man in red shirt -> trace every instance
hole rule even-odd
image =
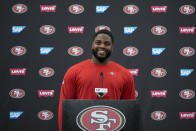
[[[65,99],[101,99],[115,99],[130,99],[134,100],[136,99],[134,83],[134,79],[127,69],[120,65],[110,60],[110,56],[113,50],[113,44],[114,40],[113,36],[111,32],[106,30],[101,30],[95,34],[93,38],[92,49],[92,58],[81,62],[71,67],[66,73],[64,77],[61,89],[59,105],[58,119],[59,121],[59,131],[62,131],[62,100]],[[103,89],[106,91],[100,97],[95,89]]]

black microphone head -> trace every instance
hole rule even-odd
[[[103,72],[100,72],[100,76],[103,77]]]

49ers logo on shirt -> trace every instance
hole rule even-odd
[[[76,120],[78,127],[84,131],[94,131],[98,130],[103,131],[117,131],[121,130],[124,126],[126,122],[126,121],[125,117],[123,113],[117,109],[109,106],[91,106],[93,107],[89,107],[81,111],[77,116]]]
[[[52,68],[48,67],[43,67],[45,68],[41,68],[39,71],[40,76],[45,77],[49,77],[53,76],[55,72],[54,71]]]
[[[95,32],[99,32],[101,30],[106,30],[111,31],[110,27],[103,25],[99,25],[101,26],[97,26],[95,29]]]
[[[195,10],[194,6],[190,5],[182,5],[179,9],[179,10],[182,14],[189,15],[194,13],[195,11]]]
[[[44,111],[40,111],[38,114],[38,118],[40,118],[42,120],[48,120],[52,119],[54,115],[53,114],[52,112],[47,110],[42,110]]]
[[[17,99],[22,98],[25,96],[25,91],[21,89],[12,89],[9,93],[10,97]]]
[[[195,54],[195,50],[191,47],[184,47],[180,49],[179,53],[183,56],[190,57],[188,56],[193,56]]]
[[[126,5],[125,7],[124,5],[123,11],[127,14],[135,14],[139,12],[139,8],[135,5]]]
[[[73,14],[80,14],[84,12],[84,7],[81,5],[76,4],[69,6],[69,12]]]
[[[192,90],[188,89],[185,89],[181,91],[180,92],[179,94],[181,98],[186,99],[190,99],[194,98],[195,94],[196,93]]]
[[[151,32],[155,35],[163,35],[167,33],[167,31],[166,27],[160,25],[152,27]]]
[[[167,73],[165,69],[161,68],[156,68],[152,70],[151,73],[152,76],[159,78],[165,77]]]
[[[13,6],[12,7],[12,11],[15,13],[20,14],[25,13],[28,9],[26,5],[22,4],[17,4]]]
[[[138,53],[139,52],[137,48],[135,47],[130,47],[132,46],[128,47],[127,47],[123,49],[123,54],[127,56],[136,56]]]
[[[54,26],[50,25],[44,25],[40,27],[40,32],[45,35],[50,35],[56,32],[54,31],[56,30]]]
[[[11,49],[11,53],[16,56],[21,56],[25,54],[26,52],[26,48],[21,46],[16,46]]]
[[[157,121],[164,120],[166,117],[166,113],[162,111],[155,111],[151,113],[151,117],[152,119]]]
[[[74,47],[70,47],[68,50],[68,54],[74,56],[79,56],[83,54],[83,49],[82,48],[77,46],[72,46]]]

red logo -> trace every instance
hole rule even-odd
[[[53,114],[52,112],[47,110],[42,110],[44,111],[40,111],[38,114],[38,118],[40,118],[42,120],[48,120],[52,119],[54,115]]]
[[[39,71],[40,76],[45,77],[49,77],[53,76],[55,72],[54,71],[52,68],[48,67],[43,67],[45,68],[41,68]]]
[[[122,112],[115,108],[107,106],[93,106],[88,108],[87,108],[81,111],[78,115],[76,119],[77,124],[80,129],[84,131],[88,130],[89,131],[101,130],[102,131],[114,131],[121,130],[124,126],[126,122],[126,120],[124,115]]]
[[[167,97],[167,90],[151,90],[151,96],[154,97]]]
[[[50,35],[56,32],[54,31],[56,30],[54,26],[50,25],[44,25],[40,27],[40,32],[45,35]]]
[[[26,48],[21,46],[16,46],[11,49],[11,53],[16,56],[21,56],[25,54],[26,52]]]
[[[151,117],[152,119],[157,121],[164,120],[166,117],[166,113],[162,111],[155,111],[151,113]]]
[[[167,6],[151,6],[152,13],[162,13],[162,12],[166,13],[167,11]]]
[[[151,32],[155,35],[163,35],[167,33],[167,31],[166,27],[158,25],[159,26],[154,26],[151,30]]]
[[[184,47],[180,49],[179,53],[183,56],[188,56],[186,57],[193,56],[195,54],[195,50],[191,47]]]
[[[56,12],[56,5],[40,5],[40,11],[43,12]]]
[[[128,69],[130,73],[134,76],[138,76],[139,70],[140,69]]]
[[[156,68],[152,70],[151,73],[152,76],[159,78],[165,77],[167,73],[165,69],[161,68]]]
[[[38,96],[41,97],[54,97],[54,90],[38,90]]]
[[[84,26],[70,26],[72,27],[68,27],[68,32],[71,33],[82,33],[80,34],[84,33]]]
[[[70,47],[68,50],[68,54],[72,56],[79,56],[83,54],[83,49],[82,48],[77,46],[72,46],[74,47]]]
[[[180,119],[195,119],[195,116],[196,112],[179,112]]]
[[[196,27],[195,29],[195,27],[179,27],[180,34],[194,34],[195,32]]]
[[[127,47],[123,49],[123,54],[127,56],[136,56],[138,53],[139,52],[137,48],[135,47],[130,47],[132,46],[128,47]]]
[[[180,92],[179,94],[181,98],[186,99],[193,99],[195,95],[195,92],[193,90],[187,89],[185,89],[181,91]]]
[[[111,31],[110,27],[103,25],[99,25],[101,26],[97,26],[95,29],[95,32],[99,32],[101,30],[106,30]]]
[[[22,98],[25,96],[25,91],[21,89],[12,89],[9,93],[10,97],[17,99]]]
[[[10,71],[10,75],[25,75],[26,73],[26,68],[11,68]]]
[[[124,5],[123,11],[127,14],[135,14],[139,12],[139,8],[135,5],[126,5],[125,7]]]
[[[179,10],[182,14],[189,15],[194,13],[195,12],[195,8],[191,5],[182,5],[179,9]]]
[[[84,7],[81,5],[76,4],[69,6],[69,12],[73,14],[80,14],[84,12]]]
[[[15,13],[20,14],[25,13],[28,9],[26,5],[22,4],[17,4],[13,6],[12,7],[12,11]]]

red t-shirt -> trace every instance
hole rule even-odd
[[[88,59],[73,66],[67,71],[64,77],[64,78],[61,89],[59,105],[58,120],[59,118],[59,131],[62,131],[62,100],[65,99],[100,99],[96,93],[95,92],[95,88],[101,88],[101,82],[102,84],[102,88],[108,88],[108,93],[101,99],[130,99],[134,100],[136,99],[134,83],[134,80],[132,76],[127,69],[120,65],[112,61],[107,65],[99,65],[92,63],[90,59]],[[102,72],[103,73],[102,78],[102,83],[100,73]]]

